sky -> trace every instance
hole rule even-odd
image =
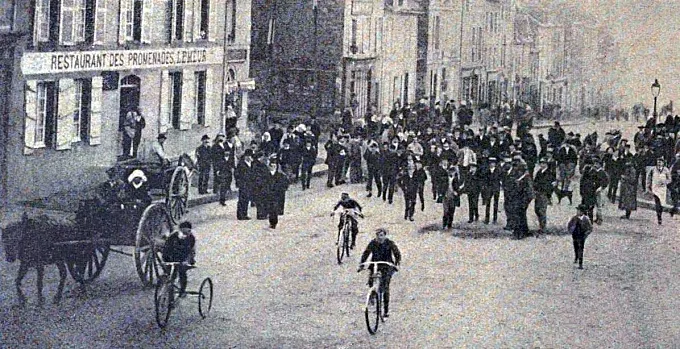
[[[641,101],[651,108],[653,101],[651,93],[651,85],[656,77],[662,86],[658,104],[658,108],[674,99],[676,113],[680,99],[680,0],[537,0],[541,3],[562,3],[577,4],[584,11],[598,19],[600,23],[608,28],[615,41],[619,43],[622,57],[627,58],[627,69],[612,73],[614,97],[620,101],[620,106],[628,108]]]

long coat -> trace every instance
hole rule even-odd
[[[660,172],[655,165],[649,172],[647,176],[648,189],[656,196],[659,198],[662,204],[666,203],[667,197],[667,188],[671,181],[671,174],[669,169],[665,166]]]
[[[264,183],[262,200],[265,207],[265,211],[269,214],[273,212],[279,215],[284,215],[285,199],[285,194],[289,184],[287,176],[277,170],[273,175],[268,171],[264,176],[265,178]]]
[[[633,211],[637,209],[637,180],[636,171],[633,166],[629,166],[622,172],[620,184],[620,196],[618,208],[621,210],[628,210]]]

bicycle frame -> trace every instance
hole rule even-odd
[[[369,333],[371,334],[375,334],[378,327],[378,322],[372,329],[369,319],[369,313],[371,306],[371,297],[374,292],[377,296],[376,302],[378,303],[373,305],[376,306],[377,316],[380,322],[385,322],[385,318],[383,313],[384,291],[382,283],[382,272],[378,270],[378,265],[387,265],[391,267],[396,271],[398,270],[394,264],[382,261],[375,262],[365,262],[359,266],[364,267],[367,265],[372,266],[374,269],[370,277],[372,281],[372,286],[368,288],[364,310]],[[363,269],[359,269],[360,272]]]

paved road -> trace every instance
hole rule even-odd
[[[141,288],[131,258],[113,254],[101,277],[82,294],[71,279],[66,286],[66,298],[61,305],[37,309],[33,303],[23,310],[14,308],[13,279],[18,265],[0,262],[0,347],[17,348],[73,347],[92,348],[128,347],[245,348],[341,348],[580,347],[597,348],[676,347],[680,345],[680,279],[675,271],[680,270],[680,219],[665,218],[663,227],[656,225],[653,211],[638,210],[631,221],[622,221],[612,204],[604,208],[605,223],[597,228],[586,243],[584,271],[574,268],[571,238],[563,233],[565,223],[575,209],[565,203],[549,207],[550,236],[514,241],[500,226],[467,225],[466,200],[456,216],[453,231],[441,232],[441,207],[428,198],[424,212],[417,211],[414,223],[403,221],[403,202],[400,192],[391,206],[376,198],[366,199],[361,185],[348,185],[328,190],[317,177],[311,191],[301,192],[297,185],[289,191],[286,212],[277,230],[268,229],[266,221],[236,222],[234,201],[224,208],[216,204],[195,207],[190,214],[199,241],[198,262],[201,267],[191,272],[190,289],[204,277],[211,276],[217,285],[214,310],[206,320],[200,320],[195,304],[186,301],[172,316],[169,328],[163,332],[156,327],[153,314],[153,290]],[[359,252],[355,251],[348,264],[336,265],[334,253],[334,221],[327,215],[342,191],[347,191],[365,205],[366,219],[362,221],[358,245],[365,246],[378,226],[386,226],[403,252],[403,266],[393,279],[392,315],[373,337],[366,332],[362,311],[366,274],[356,274]],[[52,295],[56,284],[56,269],[48,268],[45,293]],[[34,273],[30,274],[23,287],[35,301]],[[531,206],[529,213],[531,229],[538,225]]]

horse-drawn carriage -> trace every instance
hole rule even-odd
[[[21,222],[9,226],[4,230],[2,238],[9,262],[18,259],[22,262],[17,279],[17,287],[30,267],[37,267],[40,289],[43,265],[56,263],[60,269],[63,284],[63,268],[64,264],[75,281],[85,284],[97,278],[105,266],[110,252],[116,252],[133,257],[137,274],[145,286],[153,286],[155,281],[163,272],[159,265],[161,258],[159,245],[164,234],[171,231],[187,212],[190,179],[195,167],[190,157],[184,154],[179,159],[176,165],[160,169],[137,161],[118,164],[114,167],[121,178],[126,178],[136,169],[149,174],[149,190],[155,200],[143,203],[138,200],[122,200],[114,206],[102,207],[100,198],[81,199],[75,213],[63,212],[61,219],[51,219],[44,215],[29,218],[27,214],[23,215]],[[111,246],[131,246],[135,249],[130,253]],[[24,296],[18,288],[20,300]]]

